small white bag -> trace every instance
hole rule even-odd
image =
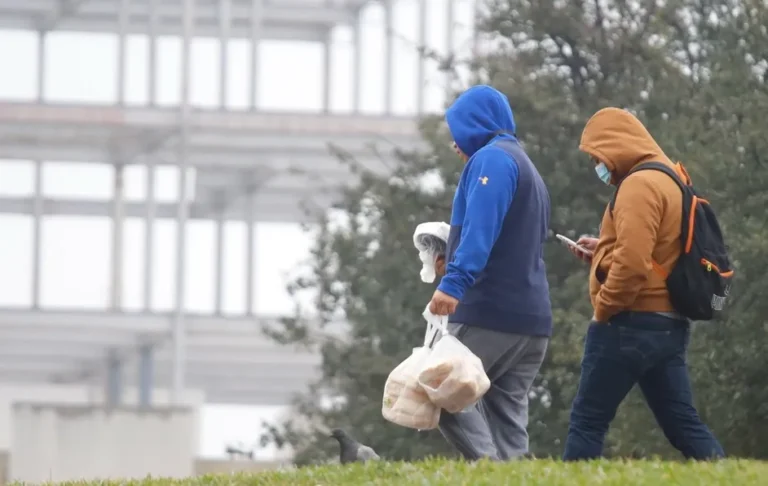
[[[433,404],[451,413],[457,413],[475,404],[490,389],[490,381],[484,369],[482,361],[454,336],[447,331],[447,316],[434,316],[428,309],[423,313],[429,324],[427,335],[432,328],[434,334],[440,333],[441,339],[433,346],[431,351],[422,362],[422,369],[418,376],[419,383],[426,393]]]
[[[450,229],[449,225],[443,222],[426,222],[418,225],[414,232],[413,239],[414,246],[419,252],[419,258],[422,264],[420,275],[423,282],[430,283],[436,279],[436,272],[435,265],[437,257],[445,254]]]
[[[434,339],[437,330],[428,325],[426,333],[424,346],[414,348],[412,354],[393,370],[388,377],[384,388],[382,408],[382,414],[385,419],[400,426],[421,430],[429,430],[434,429],[438,426],[441,410],[431,402],[426,392],[419,384],[418,376],[431,352],[429,345]]]

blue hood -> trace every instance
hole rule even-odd
[[[459,96],[446,112],[445,118],[453,139],[464,154],[470,157],[489,142],[496,136],[502,133],[514,136],[516,129],[513,114],[507,98],[503,93],[488,85],[478,85],[470,88]]]

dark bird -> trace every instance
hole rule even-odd
[[[233,460],[235,457],[246,458],[253,460],[254,456],[254,450],[246,450],[241,447],[236,447],[231,445],[227,445],[225,449],[226,454],[230,457],[230,460]]]
[[[340,448],[340,460],[341,464],[346,464],[354,462],[366,462],[370,460],[380,460],[380,456],[370,447],[362,444],[353,439],[344,431],[340,429],[334,429],[330,435],[339,442]]]

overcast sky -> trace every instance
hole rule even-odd
[[[109,292],[110,224],[105,218],[49,218],[43,226],[41,305],[46,306],[74,306],[96,309],[106,306]],[[97,104],[112,103],[116,100],[117,42],[113,35],[52,33],[47,47],[45,97],[51,101]],[[313,44],[267,41],[261,45],[258,100],[261,109],[317,112],[322,105],[321,46]],[[258,312],[283,314],[291,312],[291,302],[284,289],[288,275],[306,256],[311,243],[296,224],[262,224],[257,226],[255,304]],[[31,218],[0,214],[0,306],[28,306],[31,301]],[[250,445],[256,440],[261,419],[272,419],[284,411],[278,408],[206,406],[202,412],[201,455],[220,456],[226,443],[242,441]],[[30,32],[0,31],[1,99],[32,100],[37,93],[36,35]],[[108,200],[112,193],[112,167],[105,165],[78,164],[71,160],[45,164],[43,176],[44,193],[51,197]],[[415,0],[400,0],[396,1],[395,22],[397,56],[394,110],[399,114],[415,113],[417,10]],[[188,266],[188,310],[196,312],[212,312],[214,303],[213,223],[194,221],[188,227],[189,260],[196,262]],[[383,10],[374,4],[364,12],[363,110],[376,114],[383,110]],[[192,49],[191,103],[200,107],[215,107],[219,100],[219,45],[215,39],[195,39]],[[227,227],[224,308],[229,313],[243,312],[245,298],[244,255],[245,227],[234,222]],[[157,310],[169,310],[173,304],[175,222],[157,222],[155,250],[155,300]],[[125,229],[124,307],[138,310],[143,304],[143,222],[129,219]],[[346,27],[335,31],[332,106],[337,112],[351,109],[351,32]],[[168,106],[179,102],[180,40],[165,37],[159,42],[158,101]],[[126,101],[132,104],[146,104],[147,38],[133,35],[127,43]],[[248,104],[248,47],[244,40],[230,42],[228,96],[233,110]],[[0,196],[29,196],[33,189],[33,167],[30,161],[0,161]],[[445,49],[445,0],[429,0],[429,46],[439,51]],[[469,48],[472,0],[456,0],[456,41],[458,48]],[[427,107],[438,112],[443,105],[444,79],[431,64],[427,73]],[[173,200],[177,191],[174,168],[166,167],[157,173],[158,200]],[[144,197],[144,168],[131,166],[126,173],[126,195],[130,200]],[[264,450],[259,456],[269,458],[273,452]]]

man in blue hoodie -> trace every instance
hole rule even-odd
[[[456,414],[441,413],[440,432],[468,459],[508,460],[528,453],[528,394],[545,355],[552,328],[551,304],[542,247],[548,234],[550,206],[548,191],[537,170],[518,142],[513,114],[506,96],[490,86],[478,85],[464,92],[446,112],[446,121],[460,155],[466,162],[454,197],[444,275],[430,303],[431,313],[449,316],[449,330],[482,360],[492,386],[476,406]]]

